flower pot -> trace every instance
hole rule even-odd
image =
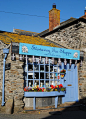
[[[24,96],[27,97],[47,97],[58,96],[65,95],[65,91],[59,91],[61,92],[55,91],[51,91],[53,92],[24,92]]]

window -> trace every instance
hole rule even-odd
[[[49,85],[58,85],[59,83],[59,79],[57,78],[60,72],[60,69],[57,63],[57,59],[56,58],[52,64],[52,59],[50,58],[48,58],[48,61],[46,65],[46,58],[42,57],[41,56],[41,60],[40,57],[34,57],[35,60],[33,61],[32,57],[27,58],[29,57],[26,58],[26,59],[25,72],[25,76],[26,74],[25,78],[26,82],[26,86],[33,87],[40,86],[38,87],[42,87],[46,88],[51,86]]]

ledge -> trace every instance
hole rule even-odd
[[[59,91],[61,92],[55,91],[51,91],[53,92],[24,92],[24,97],[49,97],[56,96],[65,95],[65,91]]]

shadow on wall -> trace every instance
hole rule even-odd
[[[81,99],[79,102],[74,103],[70,106],[66,107],[68,106],[64,106],[64,108],[58,107],[58,109],[57,107],[58,111],[49,112],[50,116],[43,118],[44,119],[58,119],[56,118],[61,119],[86,119],[86,98]]]

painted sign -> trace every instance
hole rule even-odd
[[[70,59],[79,60],[80,58],[80,51],[78,50],[74,50],[62,48],[51,47],[47,46],[38,45],[32,44],[20,43],[19,46],[19,54],[28,55],[41,56],[48,57],[61,58]]]

